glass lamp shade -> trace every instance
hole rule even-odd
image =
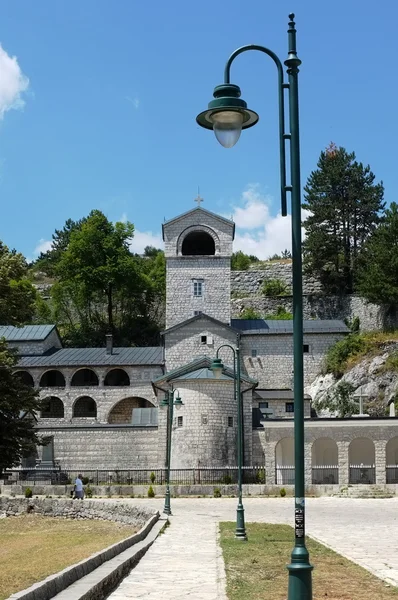
[[[212,363],[210,368],[213,372],[213,374],[216,379],[220,379],[221,378],[224,366],[220,358],[215,358]]]
[[[219,111],[215,112],[210,116],[213,123],[213,128],[216,138],[223,147],[230,148],[234,146],[240,138],[243,122],[243,116],[241,112],[229,110]]]
[[[167,392],[164,397],[159,404],[160,408],[167,407],[169,404],[169,398]]]
[[[180,396],[178,394],[176,398],[174,401],[174,405],[177,409],[184,404],[182,401]]]

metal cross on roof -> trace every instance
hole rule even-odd
[[[200,205],[202,201],[203,203],[203,198],[201,198],[199,194],[198,195],[194,200],[196,203],[197,201],[198,208]]]

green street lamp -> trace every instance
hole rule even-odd
[[[244,510],[242,499],[242,476],[243,454],[243,426],[242,411],[243,407],[242,402],[240,371],[240,358],[239,336],[237,336],[237,346],[234,348],[227,344],[223,344],[217,349],[216,356],[211,365],[211,369],[216,379],[221,378],[224,367],[219,356],[219,351],[223,348],[228,348],[233,351],[234,361],[234,397],[237,408],[238,416],[237,454],[238,462],[238,500],[236,522],[235,538],[243,541],[247,540],[247,536],[245,527]]]
[[[166,467],[166,487],[165,500],[163,512],[168,515],[171,515],[170,492],[170,480],[171,458],[171,451],[172,431],[173,421],[174,405],[177,409],[184,405],[179,395],[178,390],[172,389],[165,393],[165,396],[160,403],[160,408],[167,408],[167,430]],[[174,400],[174,394],[177,392],[176,398]]]
[[[288,82],[284,82],[283,66],[277,55],[266,47],[255,45],[247,45],[236,50],[227,61],[224,74],[224,84],[216,87],[214,91],[214,99],[209,104],[207,110],[199,114],[197,118],[198,124],[207,129],[213,129],[217,138],[224,147],[232,147],[238,140],[242,130],[253,126],[258,120],[258,115],[247,108],[247,104],[240,98],[240,87],[230,84],[230,67],[235,58],[242,53],[251,50],[256,50],[266,54],[274,61],[278,74],[279,116],[279,129],[281,188],[281,212],[284,217],[287,213],[286,193],[291,192],[293,281],[293,326],[294,402],[295,470],[295,542],[288,568],[289,573],[288,600],[312,600],[312,566],[309,561],[309,554],[305,544],[305,517],[304,442],[304,392],[303,369],[303,331],[301,227],[299,120],[298,89],[298,74],[301,61],[297,56],[294,14],[290,14],[288,33],[288,58],[284,62],[287,68]],[[290,142],[290,169],[291,185],[286,185],[286,166],[285,145]],[[285,132],[285,111],[284,102],[285,90],[288,90],[290,132]]]

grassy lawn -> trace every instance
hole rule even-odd
[[[227,593],[229,600],[287,600],[287,591],[288,573],[286,566],[290,561],[290,556],[293,545],[293,530],[290,526],[252,523],[247,525],[248,542],[240,542],[234,539],[235,523],[220,523],[221,537],[221,545],[226,568],[227,580]],[[398,600],[398,590],[393,587],[386,587],[385,583],[355,564],[314,541],[308,538],[308,547],[311,562],[314,566],[313,575],[313,600]]]
[[[0,562],[1,566],[0,575],[0,600],[3,600],[13,593],[21,590],[68,566],[73,564],[108,546],[133,534],[138,529],[128,526],[106,521],[62,519],[31,514],[0,519]]]

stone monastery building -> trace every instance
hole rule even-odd
[[[225,368],[221,379],[216,379],[209,367],[220,345],[240,346],[244,429],[244,465],[261,465],[265,469],[267,483],[288,484],[293,481],[293,368],[292,321],[231,319],[231,258],[235,227],[233,222],[199,206],[166,222],[162,225],[167,268],[166,325],[161,347],[115,348],[109,335],[104,348],[63,348],[56,326],[0,327],[0,333],[19,354],[18,371],[25,382],[38,388],[47,404],[38,419],[39,432],[53,439],[49,445],[38,449],[38,463],[58,463],[62,470],[88,470],[157,469],[165,466],[167,430],[167,408],[158,407],[168,389],[177,389],[184,404],[174,411],[172,439],[172,468],[224,467],[237,465],[237,404],[234,398],[233,352],[225,347],[219,352]],[[387,483],[398,483],[398,468],[389,472],[390,465],[398,465],[398,427],[396,419],[318,419],[311,415],[311,398],[306,394],[306,483]],[[328,347],[348,333],[346,325],[338,320],[311,320],[304,322],[304,366],[306,387],[319,375],[322,360]]]

